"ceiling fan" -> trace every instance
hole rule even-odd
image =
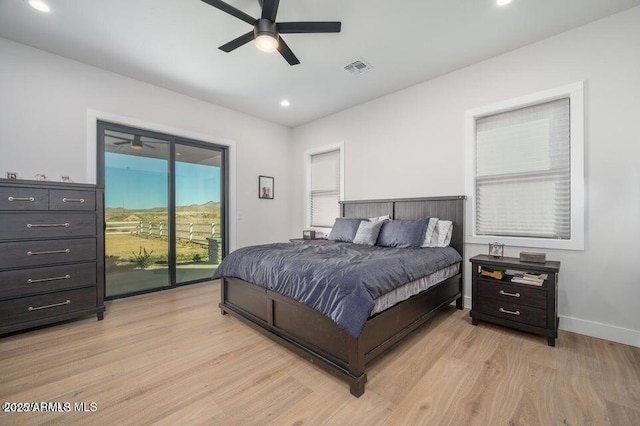
[[[131,148],[135,150],[141,150],[145,147],[153,149],[157,149],[149,143],[168,143],[163,141],[143,142],[140,135],[134,135],[132,139],[125,138],[120,136],[107,135],[112,138],[119,139],[119,142],[113,142],[113,145],[121,146],[122,145],[130,145]]]
[[[253,30],[219,47],[219,49],[227,53],[253,40],[259,49],[268,52],[277,50],[291,66],[301,63],[279,34],[306,33],[338,33],[341,29],[341,22],[275,22],[279,4],[279,0],[259,0],[262,6],[261,17],[257,19],[220,0],[200,0],[253,26]]]

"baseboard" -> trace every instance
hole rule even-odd
[[[560,320],[559,329],[608,340],[637,347],[640,347],[640,331],[610,325],[581,319],[564,316],[560,315]]]

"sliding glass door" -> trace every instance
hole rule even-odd
[[[184,144],[176,143],[175,179],[175,216],[176,238],[176,282],[179,283],[210,278],[221,260],[222,252],[222,206],[221,202],[222,180],[222,152]]]
[[[226,149],[219,146],[114,124],[98,122],[98,183],[105,186],[105,293],[108,299],[142,293],[210,279],[226,250],[226,223],[225,218],[226,188],[225,169]]]

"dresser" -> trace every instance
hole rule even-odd
[[[472,266],[472,309],[470,313],[473,325],[477,325],[479,321],[485,321],[545,336],[549,346],[555,346],[559,321],[557,311],[558,276],[561,262],[549,261],[542,263],[521,262],[518,258],[505,257],[497,258],[486,255],[478,255],[470,259]],[[539,275],[544,273],[547,277],[540,286],[510,282],[515,272]],[[494,277],[481,275],[483,270],[496,273]]]
[[[104,310],[104,260],[103,215],[103,189],[94,185],[27,181],[0,179],[0,334],[93,314],[102,321]]]

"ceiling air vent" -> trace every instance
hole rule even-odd
[[[366,72],[374,68],[363,59],[359,57],[359,59],[343,67],[348,72],[353,75],[359,75]]]

